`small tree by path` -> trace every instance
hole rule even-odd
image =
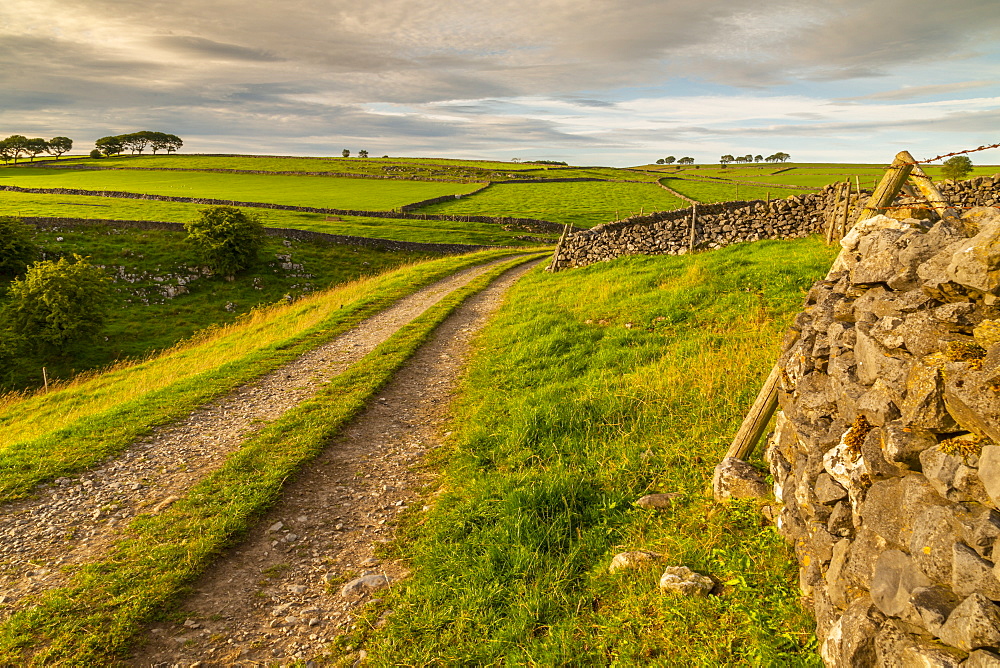
[[[213,271],[224,276],[230,276],[252,265],[257,259],[258,254],[264,243],[265,236],[263,226],[257,213],[247,213],[233,206],[212,206],[199,211],[199,219],[185,223],[185,229],[189,232],[187,240],[195,244],[206,262]]]
[[[33,240],[33,228],[17,218],[9,216],[0,216],[0,275],[14,276],[23,273],[29,263],[35,260],[38,254],[38,249]]]
[[[10,300],[1,313],[18,347],[32,353],[61,355],[74,346],[92,340],[103,325],[109,308],[110,291],[108,285],[109,281],[102,269],[88,263],[86,259],[74,254],[72,262],[64,258],[54,261],[39,261],[30,266],[25,276],[12,282],[9,289]]]

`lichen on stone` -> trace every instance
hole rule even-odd
[[[969,434],[952,438],[940,442],[938,446],[941,451],[952,456],[958,456],[967,460],[980,455],[983,447],[987,445],[995,445],[990,439],[974,434]]]
[[[977,370],[982,368],[983,359],[986,355],[986,349],[977,343],[964,341],[949,341],[944,354],[948,360],[954,362],[967,362],[973,370]]]
[[[846,450],[855,457],[860,455],[862,446],[868,434],[874,427],[871,425],[863,414],[859,414],[850,428],[843,438]]]

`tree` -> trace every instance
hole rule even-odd
[[[367,150],[361,149],[358,153],[358,157],[363,158],[368,158],[369,155]]]
[[[670,165],[676,162],[676,158],[673,156],[668,156],[668,157],[664,159],[664,164]]]
[[[3,140],[15,164],[17,163],[18,157],[27,153],[28,141],[29,141],[24,135],[12,135]]]
[[[686,157],[683,157],[678,160],[678,164],[692,164],[695,162],[693,158],[685,156]]]
[[[199,211],[199,219],[185,223],[185,228],[189,233],[187,239],[198,247],[203,257],[212,270],[225,276],[230,276],[254,263],[264,242],[265,234],[258,213],[246,213],[235,207],[229,206],[212,206]]]
[[[161,132],[147,132],[149,140],[149,146],[155,156],[157,150],[168,148],[169,144],[169,135]]]
[[[0,159],[2,159],[5,164],[12,160],[14,156],[13,148],[7,140],[8,139],[0,140]]]
[[[177,136],[173,134],[167,133],[166,147],[168,154],[176,151],[183,145],[183,141]]]
[[[147,130],[118,136],[122,143],[123,147],[129,149],[133,155],[137,153],[141,155],[143,151],[150,142],[150,134]]]
[[[342,150],[342,157],[346,158],[350,157],[351,152],[350,150],[346,148]]]
[[[657,159],[655,164],[661,165],[665,164],[665,160],[662,158],[658,159]]]
[[[72,345],[88,341],[101,329],[108,311],[110,294],[109,281],[102,269],[88,263],[86,259],[74,254],[72,263],[63,257],[56,261],[42,261],[32,264],[23,278],[15,279],[9,286],[10,300],[3,310],[3,319],[17,337],[20,345],[30,351],[40,353],[61,352]]]
[[[100,138],[95,142],[95,146],[99,151],[106,156],[120,154],[124,147],[122,136],[108,136]]]
[[[0,275],[17,275],[23,272],[28,264],[37,258],[38,250],[33,240],[33,228],[17,218],[9,216],[0,216]]]
[[[720,157],[720,163],[724,166],[729,163],[735,160],[734,156],[730,155],[731,154],[727,154]]]
[[[48,147],[48,142],[43,138],[32,138],[27,140],[26,144],[25,151],[29,156],[31,161],[38,155],[46,151]]]
[[[50,155],[54,155],[58,159],[63,154],[69,152],[72,148],[73,144],[73,140],[67,137],[63,137],[55,137],[48,141],[46,150]]]
[[[754,158],[755,163],[758,163],[764,160],[763,156],[758,154]]]
[[[942,176],[946,179],[959,180],[969,174],[973,169],[972,160],[967,156],[962,155],[960,156],[954,156],[943,162]]]

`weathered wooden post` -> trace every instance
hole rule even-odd
[[[850,180],[846,179],[846,195],[844,203],[844,208],[840,223],[840,231],[839,238],[842,239],[846,234],[848,230],[848,222],[851,206],[852,186]]]
[[[693,252],[695,235],[695,229],[697,214],[697,204],[692,205],[691,221],[689,234],[689,238],[688,249],[689,253]]]
[[[828,211],[827,218],[827,228],[825,242],[827,246],[832,245],[835,234],[835,230],[837,226],[837,215],[840,207],[843,185],[838,181],[834,194],[834,200],[833,204]]]
[[[913,169],[915,161],[907,151],[902,151],[896,155],[895,159],[873,192],[860,216],[854,225],[880,214],[890,205],[909,176]]]
[[[913,169],[910,175],[910,181],[917,189],[941,218],[949,217],[953,217],[957,215],[956,209],[952,208],[944,197],[936,187],[930,178],[918,165],[914,165]]]

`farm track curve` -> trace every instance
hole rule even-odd
[[[361,575],[391,583],[407,577],[406,565],[398,561],[382,562],[375,553],[378,545],[393,539],[396,519],[411,506],[422,511],[421,488],[434,479],[424,462],[425,455],[445,442],[450,404],[473,337],[499,307],[508,288],[539,261],[512,268],[483,291],[465,301],[434,333],[360,415],[308,466],[287,483],[280,499],[241,543],[225,552],[193,586],[193,594],[181,603],[184,621],[153,623],[129,662],[133,666],[247,666],[280,665],[323,658],[330,640],[352,628],[358,611],[378,597],[377,589],[344,593],[343,583]]]
[[[159,513],[205,476],[217,469],[245,438],[315,394],[322,385],[365,356],[394,333],[450,293],[473,280],[506,258],[460,271],[405,298],[333,340],[305,354],[290,363],[192,412],[185,418],[155,430],[112,459],[74,479],[64,478],[38,488],[33,497],[0,506],[0,621],[31,604],[36,595],[67,583],[67,566],[98,560],[121,535],[123,530],[138,513]]]

